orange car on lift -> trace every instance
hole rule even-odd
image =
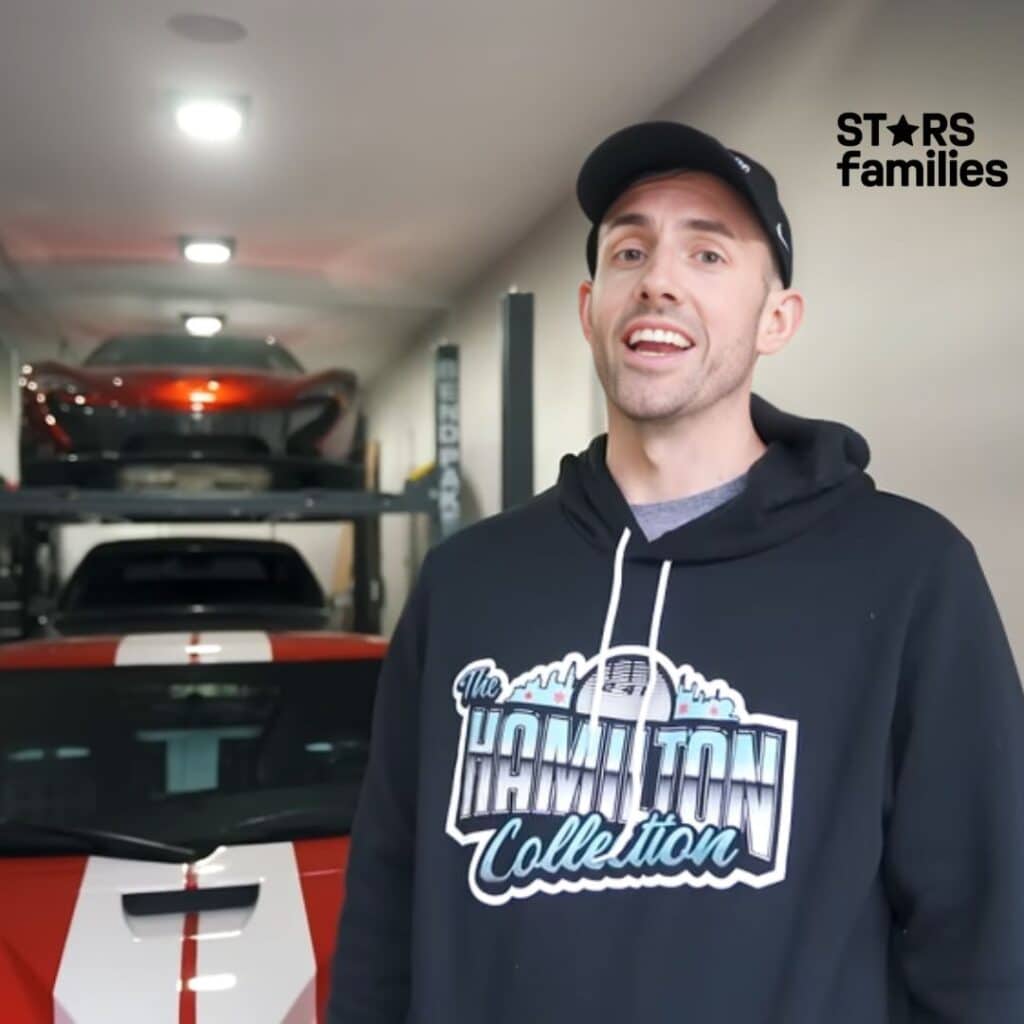
[[[4,1024],[165,1022],[324,1021],[331,958],[344,888],[349,832],[367,757],[374,689],[386,643],[381,637],[336,633],[273,633],[245,631],[94,636],[18,642],[0,647],[0,1002]]]
[[[138,487],[151,483],[178,486],[197,476],[202,487],[239,486],[251,489],[319,484],[351,485],[329,469],[358,461],[361,429],[357,380],[351,370],[331,369],[311,374],[276,340],[217,336],[210,338],[182,335],[123,335],[106,340],[79,365],[47,360],[26,368],[21,379],[24,484],[67,483]]]

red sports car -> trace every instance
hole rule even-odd
[[[274,1024],[323,1021],[337,921],[343,897],[349,830],[366,761],[375,685],[386,644],[384,638],[325,632],[298,634],[237,631],[25,641],[0,647],[0,1014],[5,1024],[183,1022]]]
[[[29,368],[22,376],[24,483],[87,482],[90,470],[115,467],[102,481],[122,486],[174,485],[195,475],[207,482],[212,474],[194,468],[199,464],[219,466],[212,486],[237,486],[250,490],[274,485],[269,471],[258,469],[295,460],[344,462],[353,458],[359,432],[358,387],[354,373],[336,368],[309,375],[280,343],[270,339],[176,335],[125,335],[105,340],[79,367],[47,360]]]

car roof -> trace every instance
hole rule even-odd
[[[155,332],[122,332],[105,337],[96,347],[112,342],[145,344],[154,341],[183,341],[199,345],[203,343],[212,344],[227,342],[231,344],[240,344],[265,347],[269,344],[265,336],[252,336],[232,334],[218,334],[214,338],[192,335],[184,331],[157,331]],[[285,348],[276,338],[273,345]]]

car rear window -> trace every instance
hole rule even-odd
[[[80,670],[8,670],[0,674],[0,818],[103,829],[191,846],[345,834],[350,827],[366,763],[379,659],[228,665],[129,666]]]
[[[284,545],[277,547],[222,549],[202,545],[152,548],[141,548],[125,545],[103,545],[88,554],[70,580],[61,603],[62,612],[93,612],[105,608],[217,606],[295,605],[305,607],[322,607],[324,599],[320,586],[299,553]]]

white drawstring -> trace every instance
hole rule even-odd
[[[635,728],[631,753],[630,776],[632,785],[628,809],[623,826],[611,849],[596,860],[602,861],[617,856],[632,834],[639,816],[642,794],[642,780],[643,734],[657,682],[657,667],[656,656],[667,586],[672,564],[670,560],[665,560],[661,567],[648,638],[648,675]],[[624,554],[630,537],[630,529],[624,528],[615,552],[612,587],[605,619],[598,658],[596,687],[591,706],[588,733],[588,746],[592,751],[599,735],[598,727],[605,680],[607,656],[621,595]]]
[[[611,637],[621,593],[621,582],[624,553],[631,534],[629,528],[624,528],[615,553],[612,588],[603,629],[599,656],[596,689],[592,702],[588,733],[588,749],[592,751],[598,734],[598,722],[605,678],[606,653],[611,641]]]
[[[630,839],[639,818],[642,798],[642,761],[644,750],[644,732],[657,682],[657,666],[656,657],[665,598],[669,576],[672,566],[671,561],[665,560],[661,567],[648,640],[648,675],[638,717],[636,721],[631,752],[631,765],[630,769],[631,789],[629,805],[622,828],[610,849],[598,859],[603,861],[616,857]]]

